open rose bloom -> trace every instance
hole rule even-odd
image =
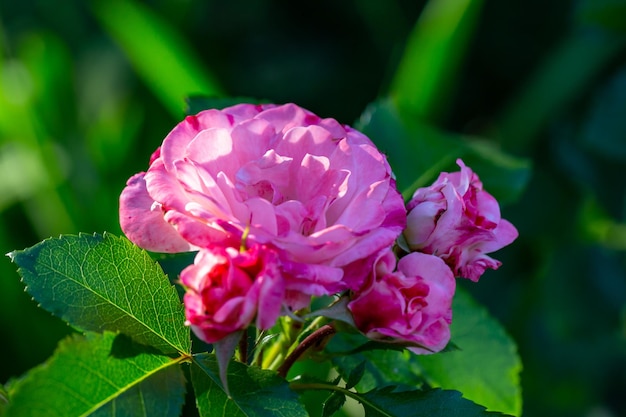
[[[392,245],[405,226],[406,211],[386,159],[366,136],[332,119],[323,119],[293,104],[280,106],[243,104],[220,110],[208,110],[187,118],[173,129],[153,156],[148,171],[132,176],[120,197],[120,223],[127,237],[139,246],[155,252],[175,252],[200,250],[217,246],[240,248],[245,234],[245,245],[269,244],[277,254],[277,263],[285,284],[285,299],[279,302],[294,310],[308,306],[311,295],[327,295],[358,288],[364,280],[362,260]]]
[[[443,174],[433,186],[418,191],[409,204],[408,229],[406,208],[386,158],[365,135],[332,119],[323,119],[295,105],[260,105],[242,104],[219,110],[207,110],[186,118],[171,131],[151,157],[149,169],[130,178],[120,197],[120,224],[127,237],[137,245],[153,252],[199,251],[194,262],[180,274],[187,291],[184,299],[188,323],[200,338],[212,344],[253,324],[262,329],[271,328],[281,314],[292,314],[309,306],[312,296],[335,295],[350,297],[349,310],[358,329],[370,338],[405,344],[418,354],[441,350],[450,338],[451,303],[455,288],[454,275],[477,279],[486,267],[497,268],[498,263],[485,255],[511,242],[517,236],[514,227],[500,218],[497,202],[483,190],[478,178],[461,163],[462,173]],[[392,249],[401,232],[414,252],[397,259]]]

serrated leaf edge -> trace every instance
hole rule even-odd
[[[105,231],[101,234],[95,232],[91,234],[81,232],[77,234],[62,234],[56,238],[52,237],[45,239],[30,247],[22,250],[16,250],[5,254],[10,258],[13,263],[17,263],[13,260],[17,254],[25,252],[37,246],[51,241],[58,240],[68,237],[73,237],[82,238],[86,237],[101,238],[103,242],[107,239],[118,239],[122,242],[126,241],[142,251],[158,268],[164,276],[166,276],[157,262],[150,258],[147,252],[126,239],[112,234]],[[135,320],[152,333],[157,336],[176,351],[182,354],[190,354],[185,350],[179,348],[184,346],[176,346],[169,340],[142,321],[138,319],[135,315],[98,293],[93,291],[93,289],[82,284],[71,277],[67,276],[72,281],[86,289],[99,298],[105,301],[122,312]],[[75,325],[69,321],[44,307],[39,301],[32,297],[33,301],[37,301],[39,307],[44,309],[74,327]],[[27,291],[29,286],[25,283],[22,271],[24,268],[20,266],[17,270],[22,282],[25,286],[25,291]],[[171,291],[176,291],[174,285],[168,285]]]

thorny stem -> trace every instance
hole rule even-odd
[[[290,368],[304,353],[304,352],[313,347],[319,347],[329,337],[336,333],[336,329],[331,325],[327,324],[315,331],[307,337],[287,356],[282,364],[277,371],[279,376],[285,378]]]

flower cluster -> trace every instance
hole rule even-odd
[[[419,189],[405,206],[386,158],[365,135],[332,119],[323,119],[295,105],[259,105],[241,104],[221,110],[207,110],[188,117],[171,131],[151,158],[149,169],[130,178],[120,197],[120,223],[126,236],[140,247],[157,252],[197,251],[194,263],[182,271],[181,280],[187,291],[184,299],[188,323],[199,337],[211,344],[254,323],[260,330],[272,327],[280,316],[308,308],[312,296],[339,295],[350,297],[347,306],[358,329],[372,339],[405,343],[418,354],[441,350],[448,342],[456,275],[477,280],[486,268],[497,268],[499,263],[486,255],[512,242],[518,234],[513,226],[501,218],[497,201],[483,190],[478,177],[459,160],[461,173],[443,173],[431,187]],[[400,253],[395,243],[401,234],[411,253]]]

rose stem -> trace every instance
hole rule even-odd
[[[244,331],[241,338],[239,342],[239,358],[241,363],[247,364],[247,360],[248,360],[247,356],[248,338],[247,331]]]
[[[286,358],[282,365],[278,368],[277,372],[281,377],[285,378],[290,368],[302,355],[309,348],[318,346],[328,337],[336,333],[336,329],[332,325],[328,324],[321,327],[305,338]]]

